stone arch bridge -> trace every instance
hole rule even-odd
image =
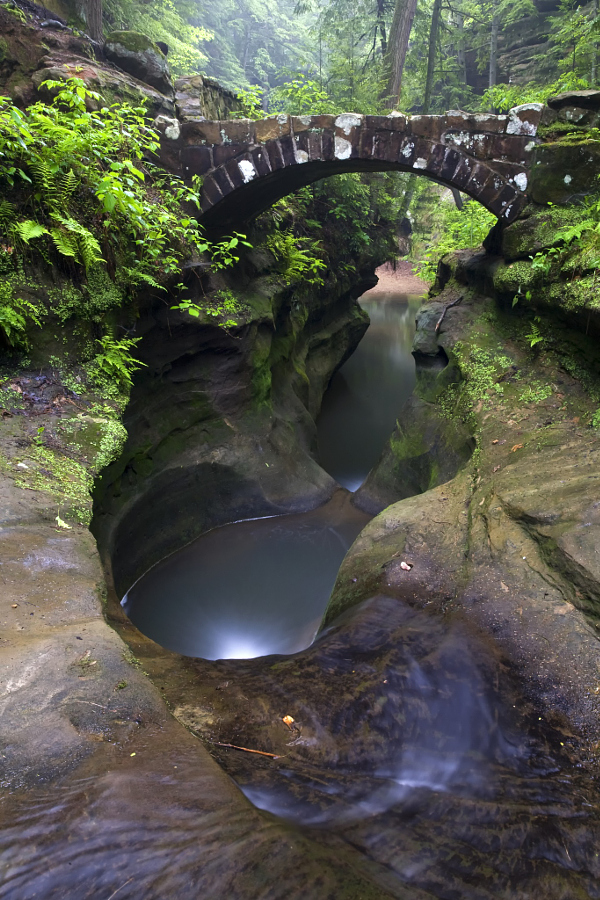
[[[392,170],[417,173],[475,198],[507,225],[517,217],[525,201],[533,151],[538,141],[536,136],[543,105],[529,104],[511,109],[507,115],[473,114],[453,110],[443,115],[413,116],[365,116],[354,114],[303,116],[279,115],[256,121],[246,120],[209,121],[196,119],[182,122],[161,116],[155,122],[162,134],[161,161],[188,181],[195,174],[203,177],[201,200],[202,221],[210,230],[229,230],[254,217],[285,195],[319,179],[336,173]]]

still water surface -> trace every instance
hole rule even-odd
[[[340,492],[328,505],[307,513],[234,523],[209,532],[154,567],[131,588],[121,603],[133,623],[147,636],[169,650],[204,659],[249,658],[273,654],[292,654],[310,645],[316,635],[340,565],[349,547],[371,517],[353,508],[348,495]],[[349,492],[359,487],[378,458],[405,400],[413,390],[415,375],[411,352],[415,314],[422,298],[413,295],[380,293],[360,299],[372,322],[357,350],[332,379],[318,424],[321,465]]]

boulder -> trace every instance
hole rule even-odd
[[[145,35],[131,31],[116,31],[108,34],[104,47],[104,51],[107,58],[119,68],[143,82],[170,96],[173,96],[173,85],[166,56],[159,46]]]
[[[600,90],[590,89],[578,91],[569,91],[558,94],[548,99],[547,104],[551,109],[559,110],[568,107],[577,107],[592,110],[600,110]]]

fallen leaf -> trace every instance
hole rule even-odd
[[[18,604],[17,603],[13,603],[12,606],[13,610],[14,609],[18,607]]]
[[[404,571],[409,571],[413,568],[412,564],[410,564],[404,561],[403,560],[400,564],[401,569],[406,570]]]
[[[580,421],[580,416],[575,416],[572,420],[574,424],[578,425]]]
[[[282,720],[288,727],[291,731],[294,720],[290,715],[287,715],[282,718]]]
[[[509,590],[508,586],[502,581],[500,583],[501,587],[504,592],[508,592]]]
[[[499,443],[499,439],[492,440],[491,444],[495,445]]]
[[[501,469],[501,465],[498,465],[494,467],[492,471],[494,473]]]
[[[72,526],[71,526],[61,519],[59,515],[55,516],[55,520],[57,523],[58,527],[71,530]]]
[[[514,452],[520,449],[523,449],[524,445],[522,443],[520,444],[516,444],[512,447],[510,452]]]

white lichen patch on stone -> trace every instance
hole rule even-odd
[[[238,163],[238,167],[242,175],[244,182],[247,183],[254,179],[257,175],[256,170],[253,165],[249,160],[242,160]]]
[[[309,158],[308,153],[303,150],[296,150],[296,159],[298,163],[304,163],[308,162]]]
[[[344,134],[349,135],[353,127],[361,127],[363,117],[352,113],[338,115],[335,121],[335,126],[343,131]]]
[[[572,180],[572,176],[570,174],[566,174],[564,177],[564,182],[567,186],[568,185],[570,184]]]
[[[298,117],[302,125],[308,126],[312,123],[311,122],[312,117],[309,115],[302,115]]]
[[[427,160],[419,156],[413,164],[413,168],[420,169],[425,169],[427,165]]]
[[[526,145],[523,151],[528,153],[530,152],[534,149],[536,145],[536,141],[531,141],[526,144]]]
[[[514,178],[514,182],[518,189],[522,191],[526,190],[528,182],[527,174],[523,172],[517,174]]]
[[[181,129],[179,121],[175,118],[169,117],[164,115],[160,115],[155,118],[154,123],[158,130],[162,132],[167,139],[176,140],[180,137]]]
[[[289,118],[287,114],[280,114],[277,116],[277,120],[278,124],[283,125],[287,123]]]
[[[352,146],[351,142],[336,135],[334,145],[335,157],[340,160],[350,159],[352,150]]]
[[[409,158],[412,153],[414,149],[414,144],[413,142],[409,142],[402,150],[401,152],[404,157]]]

